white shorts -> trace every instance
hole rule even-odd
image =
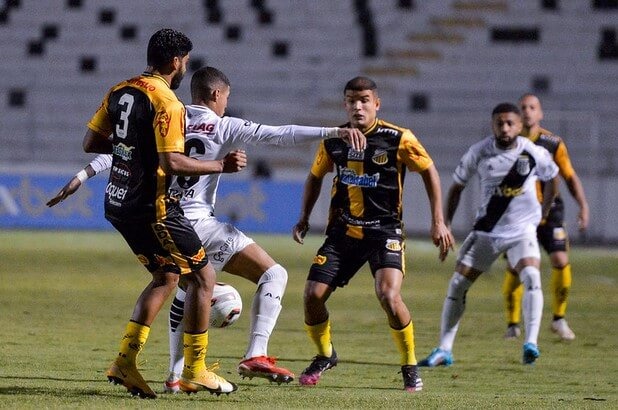
[[[255,242],[254,240],[248,237],[241,231],[231,224],[218,221],[216,218],[210,217],[211,218],[193,219],[190,220],[202,243],[206,251],[209,260],[216,272],[220,272],[232,256],[240,252],[247,246]]]
[[[535,258],[540,260],[540,252],[537,238],[535,232],[524,233],[514,237],[495,237],[482,232],[472,231],[466,238],[459,251],[458,262],[462,264],[484,272],[488,270],[492,264],[501,254],[506,253],[509,264],[514,267],[523,258]]]

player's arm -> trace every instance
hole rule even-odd
[[[237,118],[231,117],[227,117],[228,123],[228,131],[229,135],[245,143],[254,145],[263,144],[286,146],[308,143],[330,138],[341,138],[355,150],[364,150],[366,146],[366,138],[360,130],[351,128],[325,127],[316,127],[293,125],[274,126],[255,123]]]
[[[579,205],[578,224],[580,230],[584,230],[587,228],[589,220],[589,208],[582,184],[571,163],[565,143],[561,141],[554,155],[554,160],[558,167],[560,173],[568,188],[571,195]]]
[[[183,153],[177,152],[159,152],[159,165],[166,174],[184,176],[190,176],[211,174],[218,173],[231,173],[238,172],[247,166],[247,158],[244,150],[237,150],[229,152],[222,160],[198,160],[187,156]]]
[[[550,211],[553,202],[558,192],[559,181],[557,176],[547,181],[544,181],[543,191],[542,210],[542,217],[541,224],[543,224],[547,217]]]
[[[323,180],[323,176],[316,176],[310,172],[304,184],[303,196],[301,206],[301,213],[298,221],[293,228],[293,238],[297,243],[302,244],[304,243],[304,238],[310,227],[309,224],[309,218],[320,194]]]
[[[459,204],[462,192],[466,186],[458,183],[454,182],[449,189],[447,196],[446,207],[446,219],[445,224],[450,228],[453,219]]]
[[[85,181],[99,173],[110,168],[112,161],[112,156],[108,154],[100,154],[74,176],[67,183],[57,194],[46,203],[47,207],[52,207],[58,203],[63,201],[69,196],[76,192]]]
[[[439,174],[434,164],[431,164],[426,170],[419,172],[423,180],[430,204],[432,219],[431,227],[430,231],[433,243],[440,249],[439,257],[441,261],[444,261],[448,254],[449,250],[452,250],[454,245],[454,239],[449,229],[445,223],[442,208],[441,186]]]
[[[110,154],[112,151],[112,143],[108,136],[88,128],[84,136],[83,141],[83,150],[88,153],[93,153]]]

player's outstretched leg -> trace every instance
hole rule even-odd
[[[287,282],[287,272],[280,264],[275,264],[265,271],[260,277],[257,290],[252,301],[251,314],[251,324],[248,348],[243,360],[239,364],[237,368],[238,373],[244,378],[260,377],[279,384],[292,382],[295,376],[293,372],[283,367],[277,366],[275,358],[267,355],[267,348],[270,336],[273,330],[281,310],[281,302]]]

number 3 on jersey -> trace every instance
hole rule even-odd
[[[124,106],[120,113],[120,123],[116,124],[116,136],[122,139],[126,138],[129,125],[129,114],[131,113],[132,107],[134,103],[134,97],[130,94],[124,93],[119,100],[119,104]]]

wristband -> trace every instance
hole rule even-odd
[[[339,129],[338,127],[335,127],[331,128],[324,128],[326,129],[325,138],[327,139],[334,138],[338,138],[339,136]]]
[[[81,183],[83,183],[89,178],[86,171],[83,169],[79,171],[75,176],[80,182]]]

